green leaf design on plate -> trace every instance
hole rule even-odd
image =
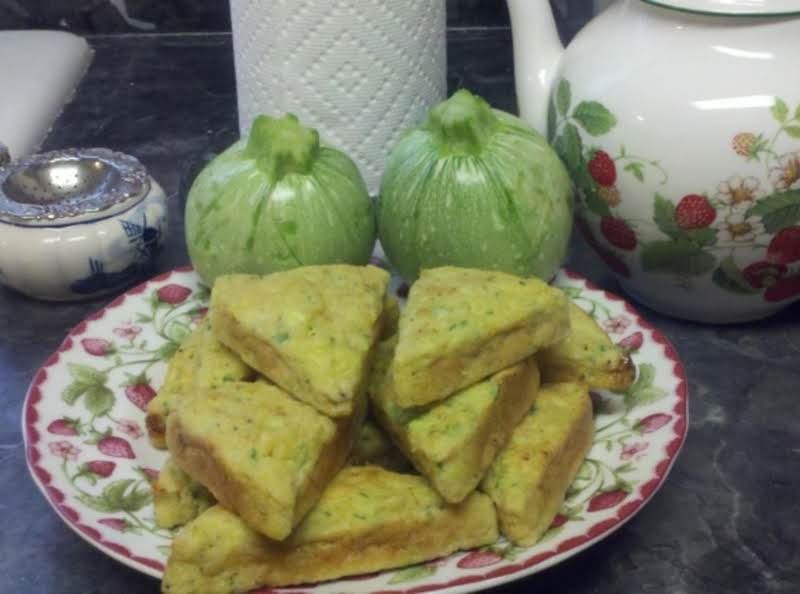
[[[68,363],[67,367],[70,374],[76,381],[87,384],[104,384],[107,378],[107,374],[100,370],[94,368],[90,366],[73,363]]]
[[[518,555],[524,552],[525,548],[516,546],[510,543],[503,547],[499,552],[505,560],[510,561],[514,561],[517,559]]]
[[[627,462],[617,467],[614,471],[618,474],[622,474],[630,472],[633,472],[637,470],[631,462]]]
[[[746,216],[760,216],[767,232],[775,233],[785,227],[795,224],[800,221],[800,190],[791,190],[787,191],[774,193],[761,200],[747,211]]]
[[[97,389],[108,390],[105,386],[107,379],[107,373],[96,369],[90,366],[72,363],[68,363],[67,368],[69,373],[74,380],[64,388],[61,394],[62,398],[67,404],[72,405],[81,397]],[[112,405],[113,403],[113,394],[112,396]]]
[[[96,445],[103,439],[107,437],[111,436],[112,432],[110,428],[107,428],[104,432],[99,432],[95,430],[90,428],[90,437],[83,441],[84,444],[89,445]]]
[[[592,477],[592,469],[590,464],[585,459],[580,465],[578,470],[576,474],[576,479],[587,480]]]
[[[157,545],[157,550],[163,555],[167,557],[170,555],[171,551],[171,547],[166,545],[159,545],[158,547]]]
[[[757,294],[759,291],[751,286],[744,277],[741,271],[731,257],[732,256],[728,256],[721,262],[719,267],[714,272],[712,276],[713,282],[721,288],[730,292],[742,294]]]
[[[571,105],[571,84],[565,79],[561,79],[557,88],[556,97],[556,103],[559,113],[562,117],[566,117],[567,114]]]
[[[654,365],[650,363],[643,363],[638,366],[638,376],[634,384],[625,391],[625,398],[627,406],[639,406],[651,403],[667,395],[666,390],[653,385],[655,379],[656,373]]]
[[[68,385],[62,392],[62,398],[67,404],[72,405],[77,401],[77,399],[84,395],[91,385],[78,381],[74,381]]]
[[[191,332],[191,328],[183,322],[178,320],[173,320],[168,323],[164,329],[164,333],[170,341],[181,344],[184,340]]]
[[[622,169],[629,172],[640,182],[644,182],[643,164],[637,162],[632,162],[628,164]]]
[[[695,243],[683,239],[675,241],[658,241],[645,244],[642,251],[642,264],[645,271],[671,273],[683,276],[702,275],[712,270],[717,264],[714,256],[704,251]]]
[[[615,475],[617,481],[614,487],[617,489],[623,490],[627,493],[633,492],[633,484],[620,478],[620,477],[616,477],[616,473]]]
[[[175,353],[179,347],[178,343],[171,342],[167,342],[158,349],[155,354],[157,358],[164,361],[169,361]]]
[[[396,571],[388,583],[393,584],[405,583],[419,580],[430,576],[436,573],[436,567],[428,564],[422,564],[409,567]]]
[[[771,112],[774,118],[780,123],[785,122],[788,115],[789,110],[787,104],[781,99],[776,97],[773,105],[771,108]]]
[[[93,509],[102,513],[129,512],[135,512],[151,502],[151,493],[149,487],[140,488],[139,481],[132,479],[121,479],[112,482],[105,487],[100,495],[95,496],[85,493],[81,493],[76,497],[84,504]]]
[[[97,417],[102,416],[109,412],[113,406],[115,401],[114,395],[111,389],[103,385],[94,385],[89,387],[85,394],[83,403],[86,408],[93,416]]]
[[[85,465],[80,472],[73,477],[73,480],[80,478],[88,482],[92,486],[96,485],[98,481],[96,476],[92,473],[85,469]]]
[[[786,126],[784,129],[787,134],[791,137],[796,139],[800,138],[800,126]]]
[[[617,121],[616,117],[604,106],[600,103],[595,101],[582,101],[576,107],[572,115],[589,134],[593,136],[599,136],[607,133],[616,125]]]

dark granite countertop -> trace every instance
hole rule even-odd
[[[642,307],[640,311],[674,343],[685,364],[690,390],[690,431],[685,447],[665,485],[637,516],[604,541],[560,565],[494,592],[596,594],[615,593],[789,594],[800,591],[800,429],[796,406],[800,381],[800,308],[795,306],[764,322],[729,327],[705,326],[668,319]],[[168,244],[158,266],[161,271],[188,262],[182,234],[182,210],[188,185],[205,162],[235,139],[237,130],[231,36],[227,34],[97,36],[89,40],[98,53],[75,98],[56,123],[43,148],[104,145],[137,155],[171,196],[173,228]],[[0,592],[60,594],[155,593],[159,588],[157,581],[132,571],[87,545],[58,519],[27,475],[20,427],[20,412],[26,388],[38,366],[55,350],[68,330],[105,301],[60,305],[35,302],[0,288],[0,566]],[[510,32],[470,30],[451,34],[449,50],[451,88],[467,86],[501,109],[514,109]],[[603,287],[618,291],[617,285],[582,240],[574,238],[568,265]]]

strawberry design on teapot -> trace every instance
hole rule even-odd
[[[564,50],[559,41],[548,2],[508,0],[513,26],[517,91],[521,116],[547,136],[569,169],[575,187],[577,226],[631,296],[664,313],[696,321],[727,323],[763,318],[800,299],[800,77],[796,76],[797,41],[800,37],[800,6],[784,0],[620,0],[593,20]]]

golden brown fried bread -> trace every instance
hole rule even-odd
[[[499,272],[447,267],[424,270],[419,279],[411,288],[407,304],[400,317],[397,348],[392,372],[397,403],[404,407],[425,405],[442,399],[453,393],[526,358],[541,348],[559,341],[565,337],[569,328],[568,300],[562,292],[535,278],[525,279]]]
[[[485,545],[494,542],[498,537],[495,512],[489,497],[476,492],[459,505],[448,505],[430,488],[422,477],[395,473],[373,466],[345,467],[328,487],[317,505],[287,541],[277,544],[250,529],[234,515],[219,506],[210,509],[182,530],[175,539],[162,584],[163,592],[171,594],[225,594],[245,592],[260,587],[271,587],[314,582],[408,565],[449,554],[457,550]]]
[[[544,382],[583,382],[596,389],[624,389],[633,383],[635,375],[635,367],[629,355],[622,349],[615,345],[595,320],[576,305],[570,303],[571,331],[563,341],[539,351],[537,355]]]
[[[394,444],[375,423],[368,418],[363,425],[347,464],[360,466],[367,465],[376,465],[395,472],[413,472],[411,465]]]
[[[478,486],[487,469],[533,403],[539,386],[539,373],[535,359],[531,357],[466,388],[427,408],[404,409],[397,404],[388,373],[395,339],[379,344],[369,390],[372,409],[379,422],[420,472],[429,479],[432,485],[446,501],[453,503],[461,501]]]
[[[328,416],[343,417],[352,414],[355,400],[365,387],[364,381],[371,362],[371,351],[383,327],[382,313],[389,276],[386,271],[370,266],[332,265],[303,267],[263,277],[239,274],[222,276],[216,280],[212,294],[210,314],[217,337],[246,362],[289,393]]]
[[[185,524],[195,518],[208,508],[215,504],[215,499],[208,490],[199,483],[195,481],[178,466],[170,456],[164,464],[152,486],[156,524],[162,528],[168,529]]]
[[[154,446],[162,449],[166,447],[166,420],[171,410],[181,398],[190,397],[197,392],[215,387],[225,382],[251,380],[256,373],[236,355],[216,339],[209,319],[205,318],[185,340],[170,360],[165,380],[156,397],[148,404],[146,414],[146,424],[150,439]]]
[[[274,386],[262,382],[244,383],[227,383],[189,402],[181,402],[169,416],[167,438],[169,448],[178,463],[188,474],[208,488],[222,505],[240,515],[247,524],[263,534],[277,540],[284,540],[316,502],[327,484],[345,463],[364,418],[366,406],[364,396],[357,403],[352,417],[333,421]]]
[[[503,534],[517,546],[533,545],[549,527],[563,503],[566,492],[591,446],[594,431],[591,402],[586,386],[575,383],[543,384],[531,412],[514,431],[509,442],[494,461],[482,482],[482,490],[492,498],[497,510]]]

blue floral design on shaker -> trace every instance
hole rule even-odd
[[[123,219],[120,223],[128,240],[128,244],[136,251],[137,257],[135,261],[122,270],[114,272],[105,272],[105,262],[91,257],[88,261],[89,276],[74,281],[70,286],[71,290],[77,294],[88,295],[120,287],[128,284],[147,271],[160,250],[162,231],[160,226],[148,226],[146,214],[143,213],[141,224]]]

